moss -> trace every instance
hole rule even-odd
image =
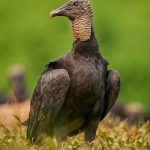
[[[68,137],[67,140],[61,143],[57,143],[55,139],[47,138],[43,142],[40,146],[37,146],[33,145],[27,141],[25,137],[26,133],[26,128],[18,127],[17,129],[13,130],[9,130],[2,126],[0,128],[0,144],[1,150],[10,150],[13,146],[13,150],[24,150],[28,149],[33,150],[85,150],[89,149],[96,150],[125,150],[123,149],[132,150],[149,150],[150,144],[150,124],[148,123],[143,124],[135,126],[130,125],[125,121],[121,122],[117,120],[113,120],[109,118],[103,121],[99,126],[98,130],[97,131],[97,135],[95,141],[93,141],[91,145],[85,143],[84,141],[84,137],[83,133],[79,134],[76,136],[72,137]]]

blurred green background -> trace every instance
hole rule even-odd
[[[49,19],[49,13],[52,9],[56,8],[65,2],[65,0],[47,0],[43,1],[39,0],[25,0],[27,1],[19,0],[1,0],[0,3],[0,73],[0,90],[9,91],[9,87],[7,73],[8,68],[13,64],[23,64],[27,70],[26,78],[30,93],[32,94],[33,90],[40,75],[44,68],[44,65],[53,59],[68,52],[72,45],[72,37],[70,29],[71,28],[70,23],[66,18],[60,17],[52,19]],[[119,99],[123,102],[135,101],[142,102],[147,109],[150,108],[150,31],[150,1],[148,0],[91,0],[91,3],[94,10],[94,26],[97,38],[100,44],[100,50],[103,55],[110,63],[109,67],[110,69],[115,68],[121,73],[121,89]]]

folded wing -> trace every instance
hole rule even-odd
[[[70,78],[67,71],[63,69],[49,69],[51,70],[46,70],[42,75],[38,82],[38,83],[34,91],[31,102],[28,126],[27,133],[27,137],[30,141],[35,142],[39,140],[45,135],[53,136],[53,123],[65,100],[66,96],[69,86],[70,82]]]

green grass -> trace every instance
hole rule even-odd
[[[131,150],[149,150],[150,146],[150,125],[149,123],[141,124],[143,125],[133,126],[129,125],[126,121],[121,122],[117,120],[113,120],[109,118],[104,120],[99,127],[97,133],[96,140],[95,140],[90,148],[92,150],[126,150],[124,149]],[[1,126],[0,129],[0,149],[3,150],[11,150],[13,147],[13,150],[66,150],[87,150],[89,149],[89,145],[85,144],[84,140],[84,137],[82,133],[74,137],[67,138],[66,142],[58,143],[54,140],[49,138],[45,139],[45,140],[41,146],[36,146],[31,144],[27,141],[25,137],[26,133],[26,129],[24,128],[19,127],[19,128],[15,130],[11,130],[11,131]]]

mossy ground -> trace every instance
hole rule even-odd
[[[95,150],[149,150],[150,148],[150,126],[149,122],[141,124],[135,126],[131,125],[128,124],[127,121],[123,121],[113,120],[109,118],[106,118],[100,125],[97,131],[96,141],[93,141],[92,145],[89,149],[89,147],[84,141],[84,136],[82,133],[76,136],[68,138],[67,139],[66,141],[58,144],[54,139],[47,138],[40,146],[36,146],[31,144],[27,141],[26,140],[26,128],[19,126],[17,129],[13,130],[9,130],[2,126],[0,128],[0,149],[3,150],[34,150],[86,150],[90,149]]]

